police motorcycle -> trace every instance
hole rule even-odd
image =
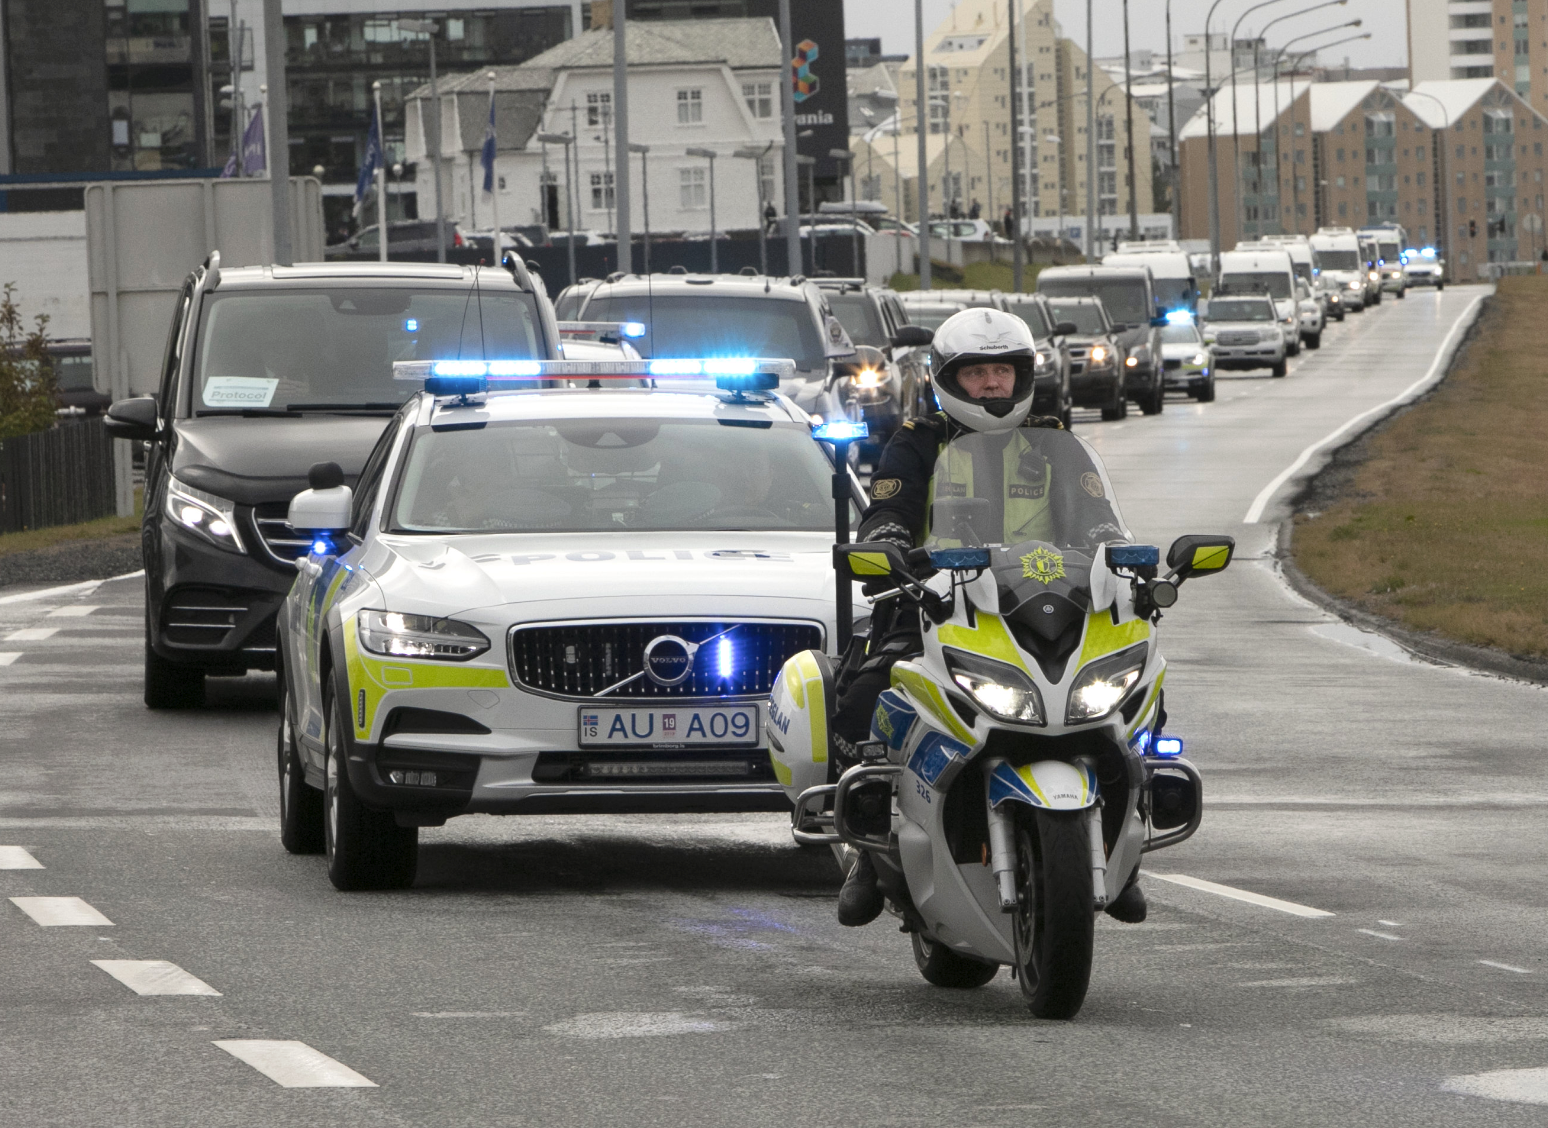
[[[801,843],[870,852],[890,908],[910,934],[917,965],[926,980],[942,987],[981,987],[1008,963],[1035,1017],[1074,1018],[1087,992],[1094,947],[1094,916],[1136,879],[1142,853],[1183,842],[1202,818],[1202,779],[1175,737],[1164,735],[1163,659],[1156,626],[1185,581],[1224,570],[1235,548],[1229,536],[1183,536],[1170,547],[1163,576],[1157,547],[1129,543],[1105,469],[1092,447],[1063,429],[1019,429],[1011,434],[963,434],[943,446],[935,467],[928,543],[908,553],[885,541],[835,546],[838,583],[861,582],[873,599],[873,623],[904,601],[918,608],[924,653],[896,664],[878,701],[861,763],[830,779],[834,669],[822,652],[806,651],[787,661],[771,695],[769,737],[777,773],[794,804],[794,837]],[[1090,506],[1053,504],[1061,471],[1064,486],[1105,502],[1106,521],[1092,528]],[[989,497],[973,496],[972,478],[988,484]]]

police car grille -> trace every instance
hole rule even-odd
[[[822,628],[810,623],[657,621],[641,623],[589,623],[515,628],[510,637],[511,670],[518,682],[536,691],[574,697],[590,697],[636,674],[640,675],[608,696],[619,698],[689,698],[767,695],[784,661],[798,652],[822,647]],[[691,675],[679,686],[662,686],[643,675],[644,651],[650,640],[669,634],[700,645]],[[729,641],[728,675],[723,675],[719,638]]]
[[[255,526],[264,546],[272,557],[284,563],[292,563],[306,554],[312,542],[309,538],[298,535],[288,522],[288,502],[276,502],[260,504],[254,508],[253,518]]]

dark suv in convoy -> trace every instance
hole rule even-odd
[[[1126,394],[1146,415],[1159,413],[1164,409],[1165,391],[1159,327],[1165,324],[1164,312],[1159,307],[1149,267],[1068,266],[1046,268],[1038,275],[1037,290],[1051,299],[1067,297],[1099,297],[1117,333],[1116,342],[1123,351],[1122,361]]]
[[[1075,330],[1064,338],[1070,361],[1070,383],[1075,405],[1100,408],[1103,420],[1112,421],[1124,418],[1128,412],[1121,363],[1121,352],[1116,343],[1116,332],[1100,298],[1051,298],[1048,305],[1058,321],[1075,326]]]
[[[216,254],[184,282],[170,327],[157,395],[118,401],[108,410],[107,427],[118,438],[144,442],[147,448],[142,543],[146,580],[145,703],[154,709],[200,704],[206,675],[234,675],[275,666],[275,616],[311,543],[286,523],[290,499],[307,486],[309,469],[318,462],[337,462],[351,486],[384,426],[417,385],[393,382],[393,361],[463,357],[548,358],[555,355],[558,327],[543,289],[514,258],[514,272],[450,265],[341,263],[222,270]]]
[[[845,378],[851,417],[863,419],[869,426],[868,453],[879,452],[905,419],[934,410],[933,395],[929,385],[929,341],[933,335],[929,329],[912,325],[901,301],[892,290],[866,285],[863,280],[819,278],[817,284],[827,298],[832,313],[842,323],[857,350],[876,349],[885,362],[884,368],[860,363]]]
[[[1001,294],[1002,308],[1025,321],[1032,333],[1037,350],[1034,372],[1034,394],[1033,413],[1058,417],[1067,429],[1072,425],[1072,411],[1075,401],[1072,395],[1072,363],[1066,336],[1071,327],[1055,315],[1046,298],[1039,293],[1012,293]]]

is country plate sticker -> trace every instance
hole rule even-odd
[[[581,746],[694,746],[757,745],[759,738],[759,707],[750,704],[733,706],[658,708],[599,708],[583,705],[578,712],[578,739]]]
[[[954,760],[965,758],[970,750],[967,746],[937,733],[929,733],[917,746],[909,762],[909,769],[933,786]]]
[[[278,378],[215,376],[206,381],[202,394],[203,403],[208,407],[225,408],[247,408],[264,409],[270,407],[279,382]]]

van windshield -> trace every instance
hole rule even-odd
[[[206,297],[201,313],[191,393],[184,407],[195,415],[336,408],[396,408],[418,387],[393,380],[393,361],[468,358],[532,359],[544,356],[536,304],[531,294],[491,288],[477,293],[459,288],[339,287],[218,293]]]
[[[1378,245],[1380,257],[1388,264],[1395,264],[1399,262],[1401,252],[1399,244],[1395,242],[1383,242]]]
[[[828,300],[832,313],[840,321],[855,346],[886,347],[890,342],[886,339],[883,327],[872,300],[867,295],[856,293],[828,294]]]
[[[1191,309],[1195,308],[1197,296],[1197,289],[1191,276],[1182,278],[1170,277],[1155,277],[1154,282],[1155,300],[1164,310]]]
[[[729,296],[711,293],[696,295],[639,293],[627,295],[593,297],[584,308],[583,318],[596,321],[638,321],[647,326],[646,335],[633,344],[646,357],[714,357],[729,356],[787,358],[794,360],[797,368],[808,372],[827,368],[821,331],[807,301],[797,299]]]
[[[1148,287],[1143,277],[1134,276],[1119,278],[1096,276],[1072,276],[1055,278],[1039,277],[1037,290],[1051,297],[1068,297],[1091,296],[1100,298],[1115,326],[1128,327],[1148,324],[1154,313],[1147,307]]]
[[[1320,269],[1327,270],[1352,271],[1360,268],[1358,252],[1351,250],[1319,250],[1317,253]]]
[[[1245,290],[1257,289],[1266,291],[1270,296],[1278,300],[1289,299],[1292,295],[1291,274],[1286,271],[1256,271],[1227,273],[1221,276],[1221,288]]]
[[[1100,306],[1091,302],[1056,301],[1050,303],[1057,322],[1069,321],[1075,324],[1078,333],[1093,335],[1104,334],[1107,330]]]

